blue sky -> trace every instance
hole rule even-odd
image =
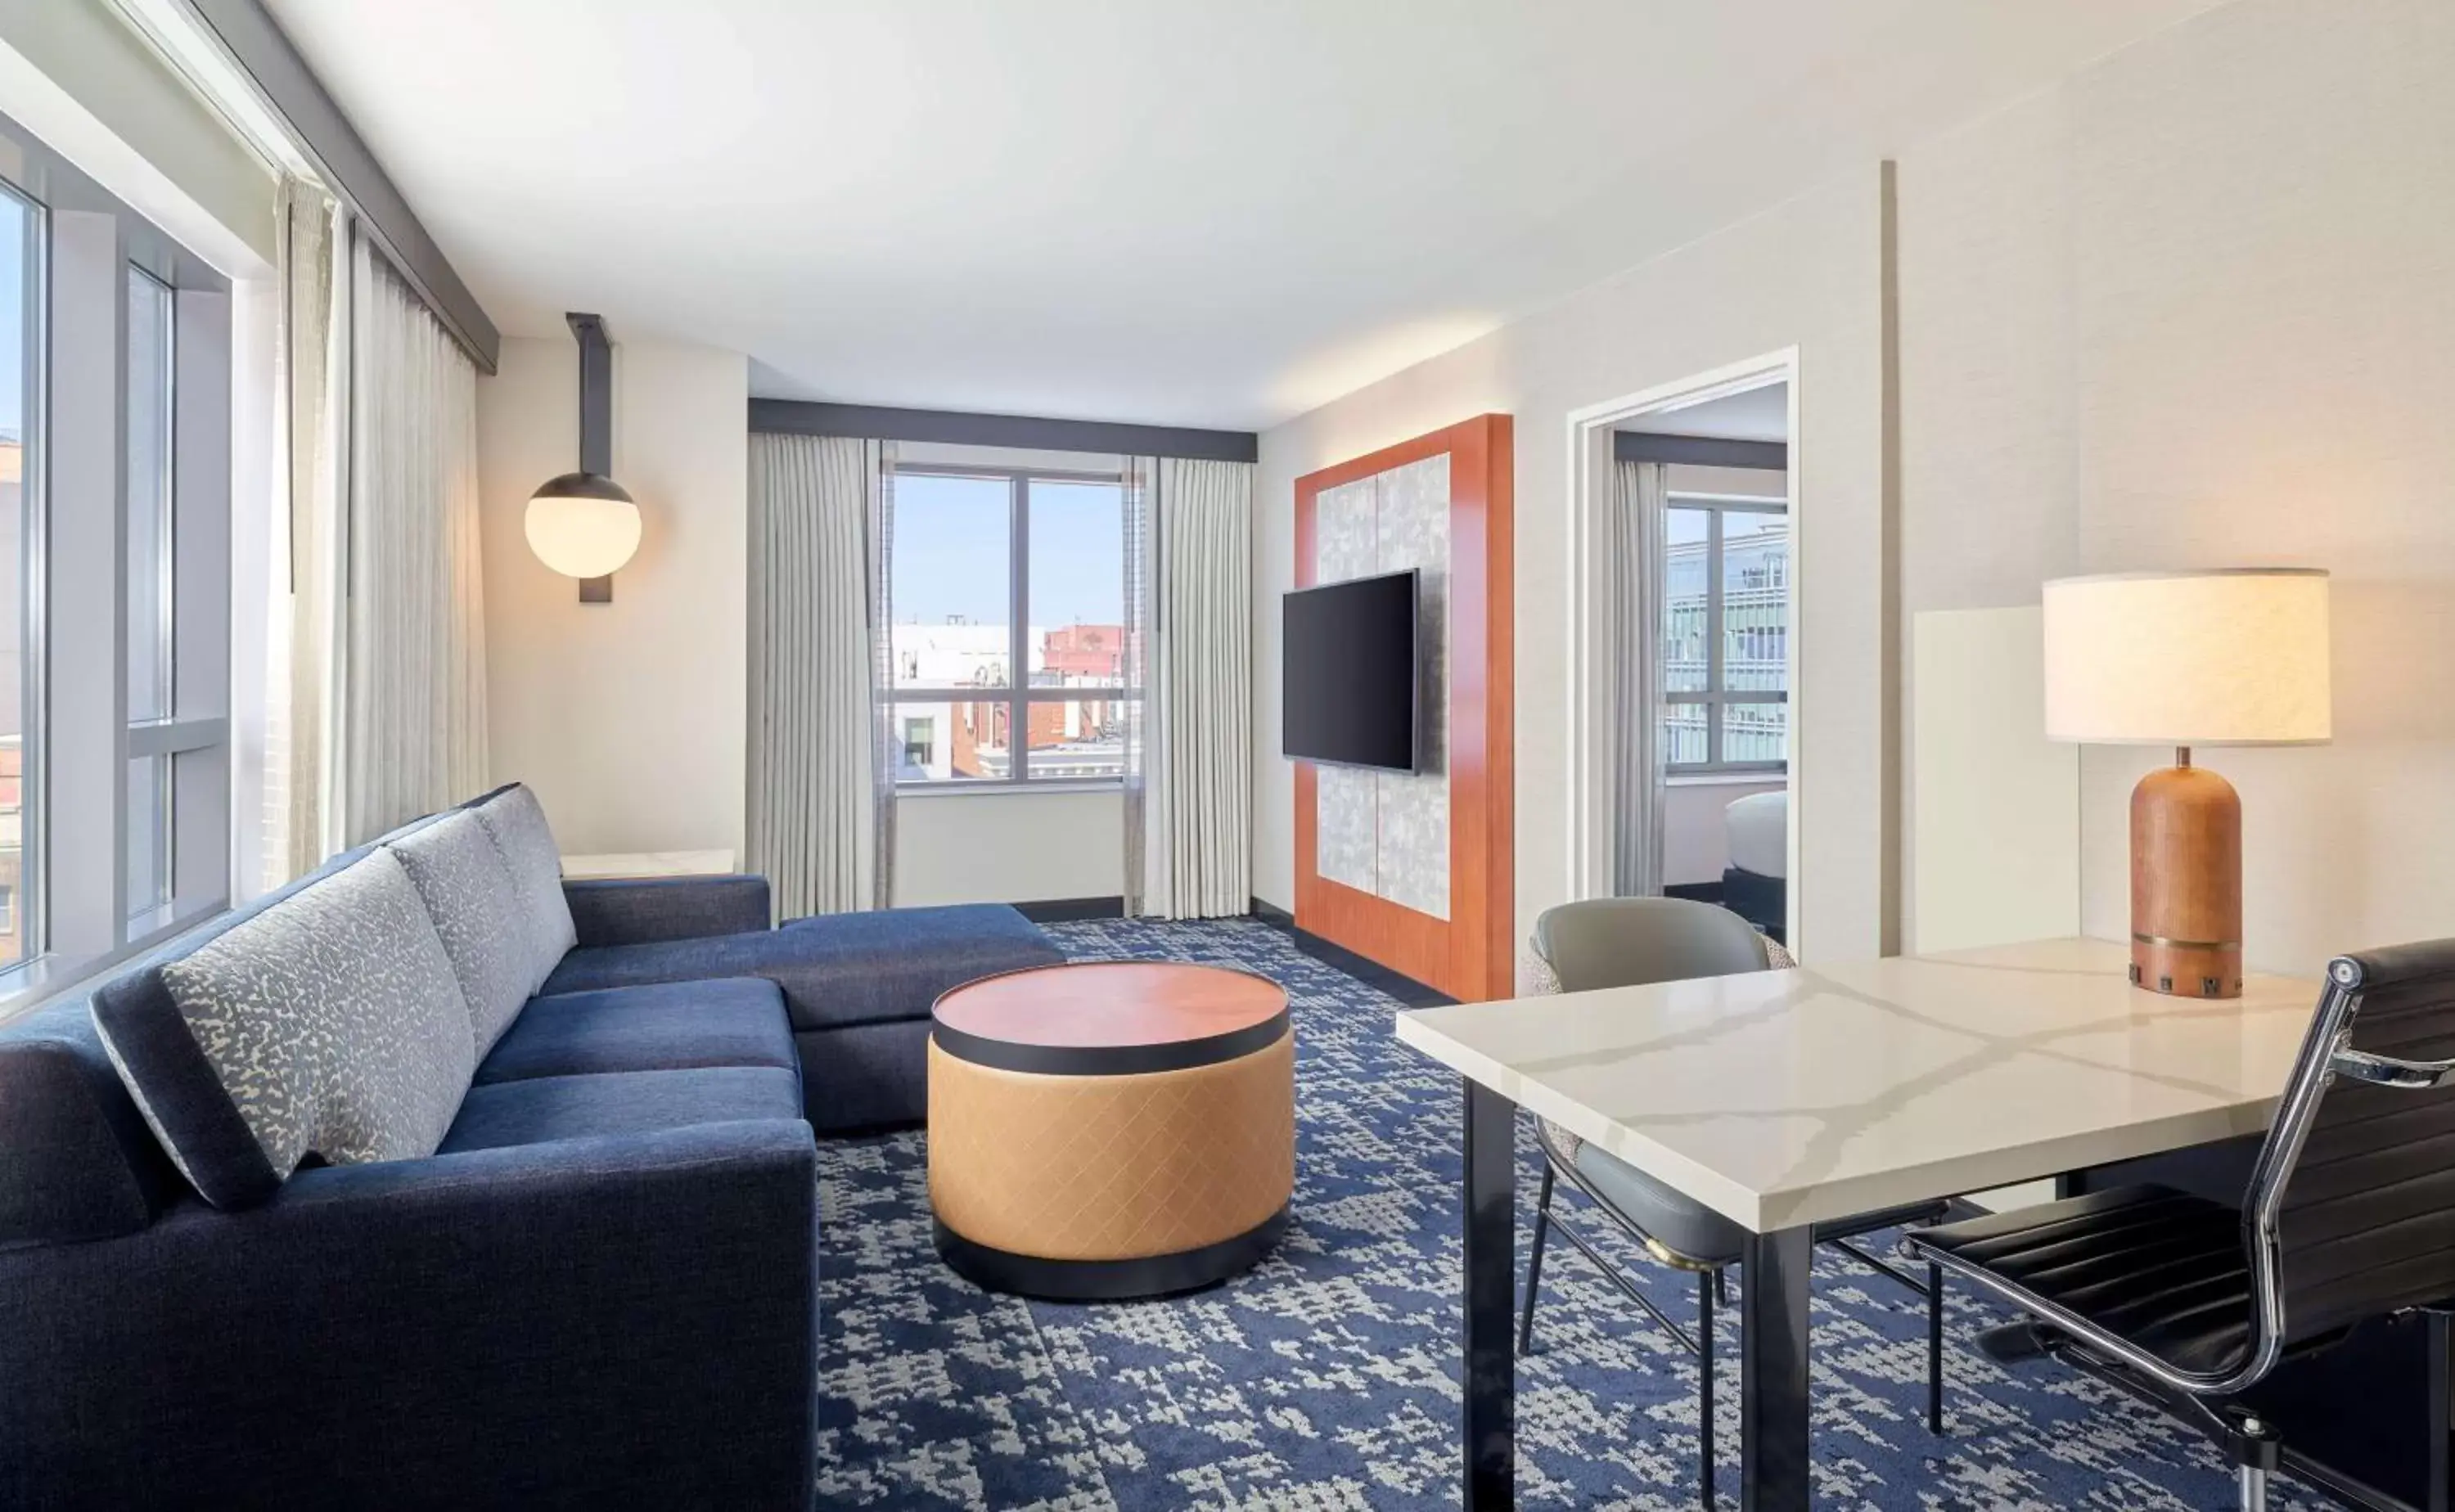
[[[1007,623],[1009,506],[1005,481],[905,474],[895,479],[892,606],[898,623],[939,623],[957,614],[981,623]],[[1037,482],[1031,494],[1030,623],[1046,629],[1074,623],[1115,624],[1123,617],[1123,539],[1120,489],[1112,484]]]

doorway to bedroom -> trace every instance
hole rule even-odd
[[[1581,456],[1580,501],[1604,565],[1579,613],[1589,665],[1579,686],[1592,761],[1577,822],[1590,838],[1580,896],[1679,896],[1727,906],[1775,939],[1795,938],[1793,788],[1796,553],[1792,493],[1793,377],[1787,354],[1628,401],[1614,413],[1589,413],[1572,421]]]

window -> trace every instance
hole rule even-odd
[[[898,780],[911,786],[1116,780],[1124,775],[1124,716],[1140,693],[1126,684],[1126,496],[1117,476],[914,466],[896,470],[889,595],[891,697],[898,707],[903,758]]]
[[[1674,494],[1668,501],[1661,645],[1664,672],[1663,744],[1667,770],[1676,773],[1780,772],[1786,769],[1790,604],[1790,549],[1786,503],[1780,499]]]
[[[219,274],[12,123],[0,118],[0,994],[75,979],[225,904],[229,889],[230,287]]]
[[[38,478],[30,397],[40,393],[39,340],[42,292],[42,215],[38,205],[0,184],[0,892],[6,898],[5,919],[0,919],[0,970],[16,965],[29,955],[25,915],[16,902],[27,872],[29,751],[40,749],[35,724],[41,704],[34,695],[40,640],[30,630],[28,612],[38,600],[28,591],[35,576],[37,514],[26,507]]]
[[[126,624],[125,629],[128,715],[132,728],[169,719],[173,712],[173,452],[175,294],[169,287],[141,268],[130,267],[127,281]],[[162,909],[172,901],[172,755],[160,752],[132,756],[128,763],[126,907],[132,918]]]

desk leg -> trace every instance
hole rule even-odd
[[[1804,1512],[1811,1502],[1809,1383],[1809,1284],[1813,1249],[1811,1230],[1804,1226],[1749,1237],[1744,1254],[1741,1279],[1741,1512]]]
[[[1514,1506],[1513,1392],[1514,1342],[1513,1203],[1515,1104],[1500,1094],[1469,1079],[1465,1084],[1464,1321],[1464,1506],[1471,1512],[1507,1512]]]

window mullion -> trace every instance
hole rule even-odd
[[[1717,509],[1707,512],[1707,691],[1715,696],[1709,700],[1707,712],[1708,765],[1718,766],[1723,762],[1723,724],[1721,705],[1726,689],[1723,613],[1723,512]]]
[[[1029,520],[1029,483],[1026,475],[1019,472],[1011,476],[1010,578],[1011,615],[1009,677],[1009,781],[1019,783],[1027,780],[1028,757],[1027,643],[1029,615],[1028,541]]]

